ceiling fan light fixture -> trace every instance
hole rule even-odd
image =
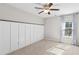
[[[49,15],[52,14],[49,12],[54,11],[59,11],[59,9],[50,8],[53,6],[53,3],[47,3],[45,4],[44,4],[42,8],[38,7],[35,8],[37,9],[41,9],[42,11],[37,14],[39,14],[44,12],[45,13]]]
[[[47,13],[51,10],[44,10],[44,13]]]

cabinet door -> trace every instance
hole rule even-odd
[[[17,49],[18,49],[18,23],[11,23],[11,51],[13,51]]]
[[[31,44],[31,25],[30,24],[26,24],[26,29],[25,34],[26,32],[25,36],[26,34],[25,38],[26,36],[26,46]]]
[[[19,23],[19,48],[25,47],[26,46],[25,33],[25,24]]]
[[[44,38],[44,26],[42,25],[40,25],[38,30],[40,30],[38,32],[39,36],[39,40],[45,39]]]
[[[44,39],[44,26],[42,25],[31,25],[31,43],[34,43],[40,40]]]
[[[40,32],[41,34],[40,29],[40,25],[34,25],[34,36],[35,42],[36,42],[40,40]]]
[[[31,23],[31,44],[36,42],[35,35],[35,25],[32,25]]]
[[[9,22],[1,21],[0,22],[0,54],[4,54],[9,53],[10,49],[10,23]]]
[[[34,32],[36,40],[37,41],[44,39],[44,26],[42,25],[35,25],[35,29],[34,27],[35,33]]]

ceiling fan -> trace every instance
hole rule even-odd
[[[59,11],[59,9],[50,8],[53,6],[53,3],[47,3],[41,6],[44,6],[42,8],[40,7],[35,7],[35,9],[39,9],[43,10],[38,13],[39,14],[43,13],[43,12],[48,14],[49,16],[51,14],[50,11]]]

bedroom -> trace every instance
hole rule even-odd
[[[78,52],[79,48],[78,46],[79,44],[79,36],[78,38],[79,32],[79,26],[78,28],[79,22],[79,3],[0,3],[0,55],[79,55],[79,50]]]

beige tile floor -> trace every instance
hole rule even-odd
[[[62,43],[53,42],[52,40],[42,40],[40,41],[35,43],[21,49],[15,51],[11,53],[8,54],[10,55],[79,55],[79,47],[77,46],[70,45]]]

